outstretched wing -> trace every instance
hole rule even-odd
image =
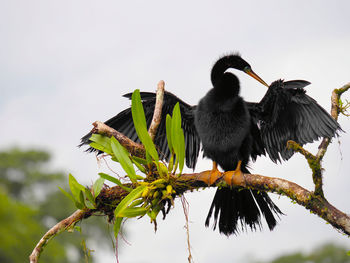
[[[262,143],[262,147],[258,148],[258,151],[253,152],[252,156],[263,154],[263,149],[268,153],[272,161],[288,160],[292,156],[294,152],[286,147],[288,140],[292,140],[302,145],[315,141],[322,137],[332,138],[337,135],[341,129],[339,124],[312,98],[308,96],[303,88],[311,83],[301,80],[296,80],[284,82],[283,80],[277,80],[271,84],[267,92],[263,98],[259,103],[250,103],[248,104],[255,126],[259,128],[260,135],[254,136],[254,145]]]
[[[155,144],[157,145],[160,156],[163,159],[169,160],[170,156],[170,152],[168,147],[166,135],[166,115],[168,114],[172,115],[173,108],[177,102],[179,102],[182,120],[182,127],[184,132],[186,151],[186,165],[190,168],[194,169],[198,158],[200,146],[200,141],[194,125],[194,114],[195,106],[191,106],[181,100],[176,96],[169,92],[165,91],[164,96],[161,119],[155,138]],[[117,130],[136,142],[140,142],[134,127],[131,110],[131,108],[128,108],[112,118],[106,121],[105,124]],[[149,127],[151,123],[153,115],[156,99],[156,94],[149,92],[141,92],[141,97],[147,123],[147,127]],[[90,133],[82,137],[80,146],[85,145],[90,143],[89,138],[91,137],[91,133]],[[132,93],[122,95],[127,98],[131,99]],[[94,151],[96,150],[90,147],[87,151]]]

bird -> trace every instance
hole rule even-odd
[[[161,158],[168,160],[171,155],[167,146],[165,130],[165,122],[166,114],[171,114],[173,108],[178,101],[180,106],[182,126],[184,131],[186,150],[186,166],[195,169],[201,146],[203,151],[203,155],[213,161],[213,169],[209,171],[208,183],[215,181],[218,174],[217,165],[226,171],[233,170],[235,175],[239,176],[243,173],[249,173],[248,166],[249,161],[255,161],[258,156],[267,154],[274,163],[288,160],[295,153],[286,146],[288,140],[292,140],[301,145],[315,141],[322,137],[331,138],[338,135],[341,130],[340,125],[312,98],[306,94],[305,87],[311,83],[304,80],[295,80],[289,81],[279,80],[275,81],[269,86],[253,71],[251,66],[237,52],[220,57],[214,64],[211,71],[211,80],[213,87],[200,101],[198,105],[191,106],[170,92],[165,91],[162,112],[162,118],[155,139]],[[204,225],[209,226],[210,220],[214,215],[214,230],[218,226],[219,232],[228,236],[249,229],[254,230],[262,228],[261,213],[265,218],[269,229],[273,230],[277,223],[276,216],[283,214],[266,193],[247,189],[238,189],[234,187],[224,187],[217,189]],[[246,102],[239,96],[240,86],[238,78],[232,73],[226,71],[231,68],[242,71],[254,78],[269,89],[259,102]],[[132,122],[131,109],[127,108],[104,123],[117,130],[135,141],[139,142]],[[156,95],[151,92],[141,92],[141,96],[148,127],[152,119]],[[89,144],[90,132],[81,139],[80,146]],[[123,96],[130,99],[132,94],[128,93]],[[87,151],[96,151],[90,147]],[[225,179],[229,185],[229,179]]]
[[[267,85],[261,78],[252,71],[250,65],[239,56],[234,55],[223,57],[216,62],[213,67],[211,73],[211,80],[213,87],[199,102],[195,112],[195,126],[202,144],[203,152],[203,156],[213,160],[213,169],[209,174],[208,183],[215,182],[220,176],[217,166],[218,165],[225,171],[234,171],[234,176],[240,176],[244,173],[249,173],[247,167],[253,147],[253,136],[251,131],[253,124],[249,112],[248,105],[243,98],[239,96],[240,88],[239,80],[233,73],[225,71],[230,68],[234,68],[246,72],[263,84]],[[217,189],[205,223],[208,227],[213,211],[214,213],[214,230],[218,224],[220,233],[227,235],[236,234],[240,229],[244,230],[248,227],[253,230],[261,227],[261,213],[265,216],[266,221],[271,231],[275,226],[277,221],[273,213],[278,215],[282,213],[265,192],[258,192],[257,190],[243,189],[239,189],[236,187],[228,187]],[[230,185],[230,178],[223,178]],[[241,227],[237,226],[240,222]]]

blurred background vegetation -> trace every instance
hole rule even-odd
[[[298,252],[280,256],[271,261],[266,261],[262,262],[262,260],[254,263],[350,263],[350,255],[346,248],[340,245],[330,243],[328,244],[324,244],[315,248],[315,249],[308,253]]]
[[[16,148],[0,151],[0,263],[7,263],[28,262],[28,257],[36,244],[48,229],[61,220],[73,213],[76,209],[72,201],[63,195],[57,186],[68,189],[68,178],[67,173],[60,171],[53,171],[50,167],[50,155],[47,151],[35,149],[25,150]],[[82,262],[95,262],[93,255],[89,249],[99,249],[95,247],[89,247],[90,242],[103,248],[112,249],[111,235],[104,217],[93,217],[81,223],[81,232],[77,231],[71,233],[65,232],[54,238],[45,249],[45,253],[41,254],[40,262],[67,262],[71,263]]]

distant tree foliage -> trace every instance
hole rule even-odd
[[[67,189],[67,175],[62,172],[49,170],[50,153],[42,150],[25,150],[15,148],[0,152],[0,263],[17,263],[28,262],[28,257],[36,243],[48,229],[48,227],[64,218],[70,214],[75,210],[74,204],[59,191],[57,185]],[[102,230],[106,226],[95,216],[93,221],[89,222],[88,233],[83,229],[85,234],[81,234],[77,232],[63,234],[56,238],[45,248],[46,252],[40,257],[40,262],[48,262],[52,263],[65,262],[71,263],[82,262],[88,262],[84,259],[88,252],[84,252],[83,246],[82,242],[90,236],[98,237],[100,241],[109,242],[107,238],[108,234],[106,230]],[[89,257],[89,262],[93,262],[93,258]],[[71,252],[67,257],[67,251]]]
[[[316,248],[312,251],[310,253],[306,253],[298,252],[286,255],[281,256],[271,261],[265,262],[263,263],[350,263],[350,257],[349,253],[346,248],[338,245],[329,243],[330,244],[325,244]]]

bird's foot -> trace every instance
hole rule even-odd
[[[223,178],[226,183],[231,186],[236,185],[241,185],[244,180],[244,175],[242,171],[241,170],[241,161],[239,161],[235,170],[234,171],[230,171],[226,172],[223,174]]]
[[[211,170],[204,171],[199,174],[197,178],[197,179],[202,181],[209,185],[211,185],[215,183],[216,181],[222,177],[222,173],[217,169],[217,165],[216,162],[213,162],[213,169]]]

